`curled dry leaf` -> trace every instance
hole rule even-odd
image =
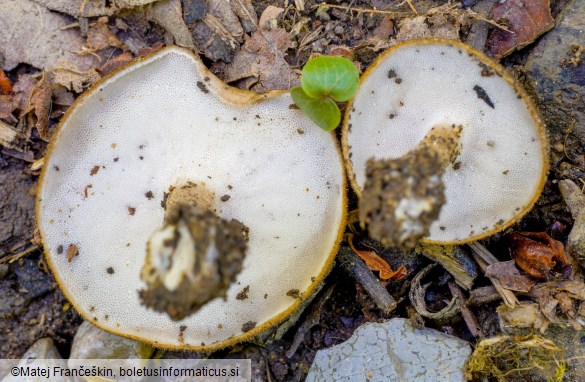
[[[8,78],[6,76],[3,70],[0,67],[0,95],[8,95],[12,93],[13,89],[12,85]]]
[[[566,278],[570,276],[572,272],[572,267],[565,253],[563,243],[553,239],[544,232],[512,232],[510,236],[512,256],[519,267],[530,275],[537,278],[550,278],[548,277]]]
[[[51,105],[52,89],[51,79],[44,73],[40,80],[32,90],[30,101],[27,108],[23,114],[28,114],[31,122],[33,123],[38,132],[41,139],[48,140],[48,122],[50,109]]]
[[[497,28],[492,31],[486,43],[492,55],[497,59],[499,59],[527,45],[532,42],[539,36],[553,27],[555,23],[550,10],[550,0],[505,0],[495,4],[492,10],[493,18],[496,22],[503,24],[507,27],[508,31]]]
[[[437,312],[431,312],[427,309],[425,300],[426,290],[432,283],[422,284],[422,280],[437,264],[431,264],[419,272],[412,281],[409,293],[409,297],[418,314],[424,317],[440,321],[446,320],[460,313],[460,306],[461,302],[457,296],[454,296],[443,309]]]
[[[357,250],[353,244],[353,234],[348,235],[348,242],[350,247],[364,262],[370,270],[374,271],[378,271],[380,279],[385,280],[393,279],[400,280],[404,278],[407,274],[407,271],[404,265],[400,266],[396,271],[393,271],[388,263],[373,251],[361,250]]]

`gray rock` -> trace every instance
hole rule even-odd
[[[22,357],[17,366],[28,366],[34,368],[39,367],[43,369],[50,367],[59,366],[63,368],[67,367],[66,361],[61,358],[61,356],[55,347],[52,338],[43,338],[36,341],[27,351]],[[16,377],[8,374],[1,382],[32,381],[46,381],[47,377]],[[64,377],[59,381],[68,382],[73,380],[68,377]]]
[[[85,321],[79,328],[77,333],[74,338],[70,356],[71,359],[131,359],[144,358],[151,354],[144,354],[145,346],[140,342],[124,338],[107,332]]]
[[[585,142],[585,110],[583,106],[585,102],[585,62],[581,59],[573,63],[569,62],[578,56],[575,50],[585,45],[585,2],[580,0],[572,0],[561,14],[554,29],[545,35],[533,50],[530,55],[525,66],[530,85],[534,88],[538,98],[539,105],[549,129],[553,134],[553,141],[561,142],[568,127],[573,125],[573,132],[583,146]]]
[[[453,382],[464,381],[464,365],[472,350],[467,342],[432,329],[415,330],[407,319],[395,318],[384,323],[369,323],[359,327],[350,339],[343,343],[328,349],[318,351],[309,372],[306,382],[342,381],[357,382],[376,380],[389,381],[411,381],[424,382],[447,381]]]

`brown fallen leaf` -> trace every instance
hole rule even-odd
[[[451,3],[430,9],[425,15],[411,18],[405,18],[399,24],[399,30],[396,36],[398,42],[409,40],[416,38],[436,37],[450,39],[460,41],[459,34],[462,28],[470,26],[479,16],[469,9],[462,9]]]
[[[26,110],[29,101],[33,90],[37,82],[31,74],[24,74],[19,76],[16,82],[13,87],[13,101],[15,108],[22,111]]]
[[[520,274],[519,270],[515,267],[515,263],[512,259],[511,261],[500,262],[488,265],[485,271],[485,276],[497,279],[504,288],[514,291],[528,293],[537,282],[528,277]]]
[[[486,44],[494,58],[499,59],[531,43],[540,35],[554,27],[555,23],[550,10],[550,0],[505,0],[495,4],[492,10],[492,18],[497,22],[506,26],[508,31],[497,28],[493,29],[487,40]]]
[[[284,52],[290,47],[291,41],[289,34],[283,29],[277,28],[269,31],[264,31],[258,30],[253,34],[251,38],[245,38],[245,42],[242,48],[236,55],[231,63],[225,66],[224,75],[224,81],[229,83],[250,78],[254,79],[254,83],[249,83],[248,89],[260,92],[278,89],[287,89],[300,83],[299,75],[295,73],[284,59]]]
[[[68,62],[64,62],[51,71],[52,81],[54,84],[63,86],[68,90],[73,91],[76,93],[81,93],[89,86],[97,82],[100,78],[100,76],[96,69],[92,68],[82,71],[76,70],[74,66]]]
[[[102,76],[106,75],[111,72],[125,65],[133,60],[133,56],[129,53],[122,53],[117,56],[110,60],[109,60],[97,70]]]
[[[529,294],[532,299],[538,303],[541,311],[550,322],[557,322],[558,309],[567,316],[567,318],[574,328],[580,329],[581,325],[575,318],[577,314],[576,301],[585,301],[585,283],[575,280],[568,280],[566,281],[553,281],[539,284],[533,288]]]
[[[12,85],[8,78],[6,76],[3,70],[0,67],[0,95],[9,95],[12,93],[13,89]]]
[[[63,29],[70,21],[66,16],[53,12],[30,0],[0,0],[0,26],[0,56],[5,57],[2,65],[5,70],[10,70],[20,63],[26,63],[40,69],[48,70],[57,66],[62,61],[69,61],[79,70],[84,70],[96,66],[98,61],[96,57],[75,55],[74,51],[81,51],[84,41],[80,34],[79,29]]]
[[[96,22],[91,24],[87,33],[87,45],[90,51],[97,51],[105,49],[109,47],[121,48],[122,49],[125,47],[123,42],[118,39],[111,31],[108,25],[108,17],[104,16],[99,18]]]
[[[561,242],[553,239],[547,234],[543,232],[518,232],[510,232],[510,247],[512,256],[519,267],[530,275],[537,278],[547,278],[554,277],[564,279],[568,278],[572,272],[572,267],[565,253],[564,246]]]
[[[48,122],[51,105],[52,91],[52,85],[48,75],[44,74],[32,90],[29,104],[23,114],[27,114],[31,125],[34,125],[38,132],[41,139],[48,141]]]
[[[243,28],[246,33],[250,33],[256,30],[258,26],[258,19],[254,8],[250,0],[232,0],[231,5],[234,12],[239,18]]]
[[[206,22],[216,33],[221,32],[224,38],[231,39],[241,44],[243,41],[244,30],[237,15],[235,14],[230,1],[230,2],[223,0],[207,0],[208,7],[207,8],[207,13],[205,17]],[[209,16],[213,16],[210,19],[213,20],[215,25],[209,22]]]
[[[163,1],[158,1],[146,8],[144,15],[149,19],[155,22],[163,28],[173,36],[175,44],[184,47],[191,49],[195,48],[192,35],[183,19],[181,0],[165,0]]]
[[[160,50],[164,47],[164,43],[158,42],[153,45],[149,47],[140,48],[137,52],[137,56],[140,57],[154,53]]]
[[[0,95],[0,118],[7,118],[16,108],[15,102],[13,100],[13,96],[9,95]]]
[[[348,241],[349,245],[353,252],[357,254],[364,262],[370,270],[379,272],[380,279],[385,280],[389,280],[391,279],[400,280],[407,276],[407,271],[404,265],[403,265],[395,271],[393,271],[388,263],[373,251],[362,250],[358,250],[354,247],[353,242],[353,234],[348,235]]]

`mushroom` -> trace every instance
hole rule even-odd
[[[308,298],[330,269],[342,235],[346,210],[345,179],[341,155],[333,135],[321,132],[301,111],[288,107],[293,103],[287,92],[271,92],[263,95],[231,88],[219,80],[190,52],[173,46],[143,58],[106,77],[77,99],[60,123],[50,143],[39,183],[36,214],[47,262],[63,292],[83,317],[106,331],[162,347],[208,351],[244,341],[281,322]]]
[[[547,142],[543,126],[536,109],[524,90],[502,67],[474,49],[455,41],[429,38],[404,42],[393,47],[380,56],[362,76],[358,92],[346,110],[342,136],[342,148],[351,185],[360,198],[360,222],[367,225],[371,236],[386,245],[411,248],[419,241],[437,244],[460,244],[480,239],[512,225],[534,205],[543,187],[548,169]]]

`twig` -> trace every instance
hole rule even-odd
[[[415,15],[418,15],[418,12],[414,5],[412,4],[411,0],[406,0],[407,4],[408,4],[412,11]]]
[[[31,245],[31,246],[24,250],[16,254],[6,256],[0,259],[0,264],[7,263],[12,263],[29,254],[39,249],[39,247],[35,245]]]
[[[305,320],[300,326],[295,334],[293,341],[289,349],[285,354],[289,359],[292,358],[303,341],[306,335],[312,327],[318,324],[320,320],[323,307],[330,297],[334,289],[334,285],[332,285],[320,296],[314,305],[309,314]]]
[[[452,295],[457,297],[461,303],[460,308],[462,316],[467,326],[471,333],[475,337],[483,337],[483,333],[480,326],[477,321],[473,313],[470,309],[465,303],[465,297],[461,289],[457,284],[452,281],[448,281],[448,285]]]
[[[481,244],[476,242],[469,245],[472,251],[474,258],[484,273],[488,265],[493,264],[499,262],[499,260]],[[505,288],[501,285],[500,281],[494,278],[488,277],[502,298],[505,304],[510,307],[513,307],[520,304],[519,300],[518,300],[513,292]]]
[[[385,313],[388,313],[396,309],[397,303],[394,299],[380,283],[380,282],[367,267],[362,260],[347,247],[343,245],[340,249],[338,257],[340,264],[358,283],[362,285],[368,294],[375,303],[377,307]]]
[[[325,3],[320,4],[311,5],[311,9],[323,7],[335,8],[336,9],[346,10],[351,12],[364,13],[372,13],[372,14],[376,13],[380,14],[397,15],[409,15],[411,12],[399,12],[379,10],[375,9],[361,8],[356,8],[338,5],[336,5]]]

